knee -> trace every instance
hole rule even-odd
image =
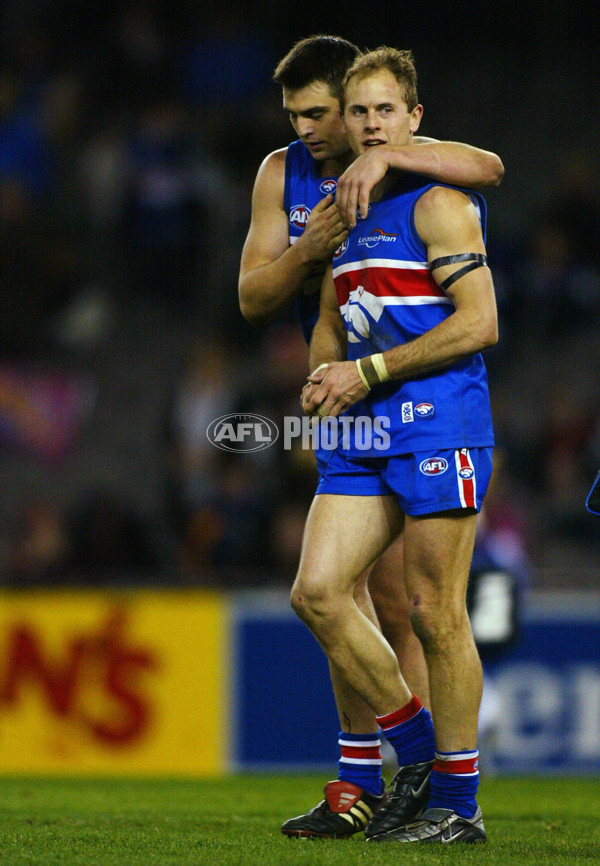
[[[410,621],[414,632],[421,642],[425,651],[434,652],[446,646],[449,641],[462,633],[462,627],[468,620],[465,609],[463,605],[453,610],[451,606],[431,600],[425,600],[417,594],[410,598],[409,611]]]
[[[290,597],[290,603],[293,610],[300,619],[305,620],[306,618],[306,611],[308,610],[307,599],[305,593],[301,589],[294,584]]]
[[[335,601],[324,585],[317,580],[307,581],[299,576],[296,580],[292,589],[290,600],[292,608],[298,617],[310,626],[315,622],[331,618],[335,610]]]
[[[431,613],[430,605],[424,603],[422,599],[417,595],[409,598],[409,618],[414,632],[425,649],[431,642],[431,637],[434,630]]]

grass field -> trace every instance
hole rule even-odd
[[[489,866],[543,866],[574,866],[600,863],[600,779],[524,779],[488,778],[482,781],[479,798],[490,842],[484,846],[374,845],[357,836],[347,840],[290,840],[279,834],[281,821],[315,804],[325,779],[321,776],[242,776],[213,780],[172,780],[0,779],[2,814],[0,838],[0,864],[11,866],[22,864],[43,864],[123,866],[174,864],[297,866],[351,866],[355,864],[485,864]]]

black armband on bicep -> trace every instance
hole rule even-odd
[[[432,271],[442,266],[467,261],[470,263],[456,271],[444,280],[439,286],[445,291],[454,283],[468,272],[480,267],[487,266],[487,255],[476,253],[464,253],[460,254],[440,257],[432,261],[429,265],[430,270]]]

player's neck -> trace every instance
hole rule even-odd
[[[392,169],[390,169],[381,181],[374,186],[370,194],[370,202],[378,202],[384,194],[393,186],[397,183],[399,174],[400,173]]]
[[[320,175],[323,177],[338,177],[342,174],[352,161],[354,159],[350,151],[338,157],[324,160],[320,167]]]

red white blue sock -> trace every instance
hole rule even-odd
[[[383,733],[395,750],[398,762],[400,767],[426,762],[434,759],[435,749],[435,742],[433,724],[431,715],[418,698],[414,695],[410,702],[399,710],[385,716],[377,717],[377,721]]]
[[[345,732],[340,732],[338,741],[341,749],[341,756],[338,762],[340,780],[350,782],[358,786],[367,792],[377,796],[381,794],[384,786],[382,774],[381,740],[378,732],[371,734],[353,734]]]
[[[430,779],[431,791],[428,808],[447,808],[453,810],[463,817],[471,819],[477,808],[476,797],[479,779],[478,762],[479,754],[477,750],[455,752],[436,752],[434,764]]]

